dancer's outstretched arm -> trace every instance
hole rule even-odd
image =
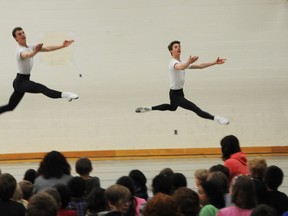
[[[65,40],[61,45],[47,46],[42,46],[42,49],[39,51],[44,52],[48,52],[58,50],[69,46],[75,41],[73,40]]]
[[[209,67],[214,65],[223,64],[225,63],[226,59],[223,59],[218,57],[214,62],[203,63],[199,64],[192,64],[187,68],[190,69],[201,69]]]

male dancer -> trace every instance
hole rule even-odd
[[[171,53],[172,59],[168,67],[170,75],[170,93],[169,91],[170,99],[170,104],[163,104],[155,106],[149,107],[138,107],[135,111],[138,113],[142,113],[154,110],[165,111],[169,110],[170,111],[175,111],[179,106],[185,109],[191,110],[192,111],[202,118],[214,120],[220,124],[225,125],[229,124],[228,120],[222,117],[218,116],[214,116],[202,110],[192,102],[187,100],[184,96],[183,88],[185,79],[185,69],[201,69],[215,65],[225,63],[226,59],[221,59],[219,58],[214,62],[198,64],[191,64],[198,60],[198,56],[190,56],[186,62],[182,62],[180,59],[181,51],[180,41],[172,41],[168,47],[169,52]]]
[[[14,110],[21,100],[26,92],[31,93],[41,93],[51,98],[67,98],[69,102],[74,99],[78,99],[79,96],[73,93],[69,92],[61,92],[54,90],[50,89],[43,85],[32,81],[30,81],[30,73],[32,69],[33,65],[33,57],[39,52],[48,52],[60,49],[67,47],[72,44],[75,40],[65,40],[62,45],[52,46],[43,46],[43,44],[31,45],[27,45],[26,41],[26,37],[25,33],[21,27],[17,27],[13,29],[12,34],[18,44],[16,51],[16,57],[18,72],[17,70],[17,75],[13,83],[14,92],[12,94],[9,100],[8,104],[0,107],[0,114],[5,112]]]

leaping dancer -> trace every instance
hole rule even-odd
[[[70,46],[75,40],[65,40],[62,45],[52,46],[45,46],[41,43],[36,45],[27,45],[26,41],[26,37],[25,33],[21,27],[17,27],[13,29],[12,34],[18,44],[16,51],[17,71],[17,75],[13,82],[14,91],[11,96],[9,100],[8,104],[0,107],[0,114],[5,112],[14,110],[21,100],[26,92],[29,93],[41,93],[48,97],[56,99],[57,98],[66,98],[69,102],[75,99],[78,99],[79,96],[73,93],[69,92],[62,92],[50,89],[44,85],[34,82],[30,80],[30,75],[33,65],[33,57],[39,52],[48,52],[64,48]]]
[[[138,107],[135,111],[138,113],[142,113],[155,110],[162,111],[176,111],[179,106],[185,109],[190,110],[194,112],[199,116],[206,119],[214,120],[220,124],[225,125],[229,124],[228,120],[222,117],[218,116],[214,116],[202,110],[196,105],[190,101],[185,98],[184,95],[183,89],[185,78],[185,69],[201,69],[206,68],[211,66],[225,63],[226,59],[217,58],[216,61],[207,63],[192,64],[197,61],[199,57],[197,56],[190,56],[187,61],[180,61],[181,50],[180,41],[172,41],[168,47],[169,52],[171,53],[172,59],[168,67],[170,75],[170,90],[169,94],[170,98],[170,104],[163,104],[155,106],[149,107]]]

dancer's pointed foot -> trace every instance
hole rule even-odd
[[[214,119],[215,121],[222,125],[228,125],[229,124],[229,120],[219,116],[215,116]]]
[[[143,113],[153,110],[149,107],[139,107],[137,108],[136,108],[135,112],[138,113]]]
[[[68,100],[68,102],[72,102],[71,101],[79,98],[80,97],[76,94],[71,92],[62,92],[62,96],[61,94],[62,98],[67,98]]]
[[[76,94],[72,93],[68,96],[68,102],[72,102],[70,101],[75,100],[79,98],[80,97]]]

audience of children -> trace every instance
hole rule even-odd
[[[143,172],[136,169],[132,170],[125,176],[120,177],[115,184],[106,189],[100,188],[100,178],[89,176],[93,169],[90,159],[83,157],[77,160],[75,166],[76,171],[80,176],[71,176],[71,168],[67,160],[60,152],[54,151],[47,153],[39,165],[38,171],[30,169],[25,172],[23,180],[17,183],[14,177],[7,173],[0,174],[0,216],[7,216],[59,216],[149,216],[227,216],[288,216],[288,198],[286,194],[278,190],[283,181],[284,175],[282,169],[274,165],[268,166],[264,158],[254,158],[249,160],[241,150],[237,137],[230,135],[221,140],[222,157],[225,163],[206,168],[198,169],[194,172],[195,184],[197,192],[187,187],[187,179],[182,173],[174,172],[171,168],[167,167],[160,171],[152,180],[151,194],[148,198],[147,180]]]

